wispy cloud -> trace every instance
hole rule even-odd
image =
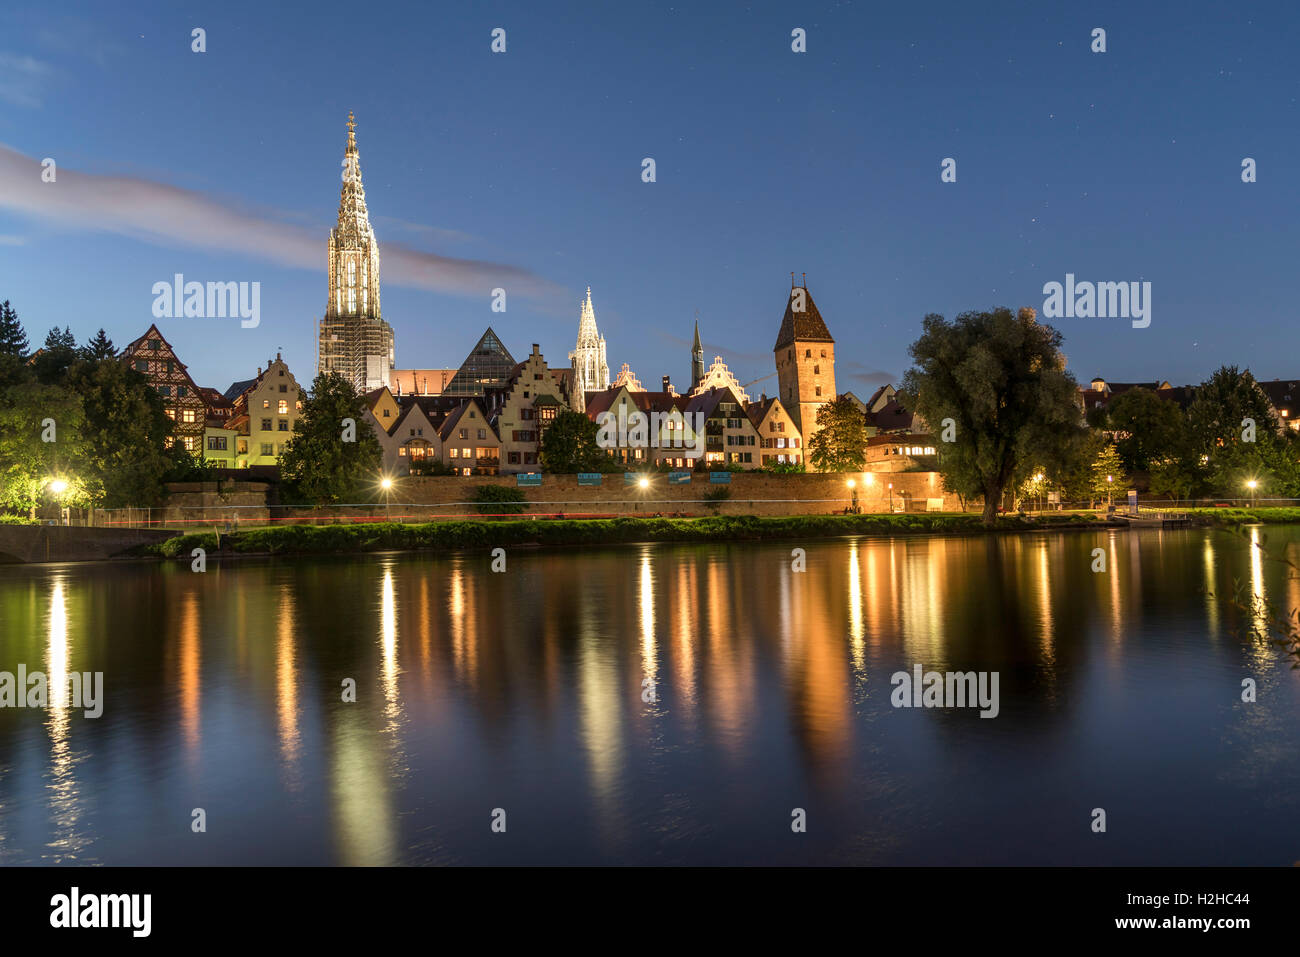
[[[853,361],[841,362],[836,365],[837,381],[843,379],[865,385],[876,386],[899,382],[899,377],[887,371],[871,369],[860,362]]]
[[[172,185],[136,177],[96,175],[58,167],[56,183],[42,183],[40,162],[0,143],[0,207],[68,228],[106,232],[164,245],[175,244],[244,254],[281,265],[320,271],[325,268],[322,230],[286,222],[287,215],[237,204]],[[550,310],[569,295],[552,283],[521,267],[485,261],[447,257],[385,241],[381,247],[384,282],[462,296],[488,297],[496,286],[505,288],[509,295],[537,300]]]
[[[13,235],[0,234],[0,246],[19,246],[26,245],[27,239],[21,236]]]
[[[0,52],[0,100],[22,107],[37,108],[42,105],[43,86],[52,75],[53,71],[49,65],[30,56]]]

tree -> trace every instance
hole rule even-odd
[[[27,511],[33,516],[38,505],[56,500],[65,505],[87,505],[99,492],[93,477],[88,477],[85,448],[85,422],[81,401],[76,394],[57,386],[28,383],[10,387],[0,394],[0,507]],[[57,480],[67,486],[57,495],[50,483]]]
[[[79,350],[79,357],[87,361],[96,361],[106,359],[112,359],[116,357],[117,352],[111,340],[107,337],[104,329],[100,328],[95,337]]]
[[[1154,392],[1143,388],[1134,388],[1113,399],[1105,409],[1101,427],[1115,434],[1115,445],[1124,468],[1130,471],[1145,471],[1179,453],[1188,433],[1187,418],[1176,403],[1163,399]]]
[[[1116,490],[1127,487],[1127,478],[1124,474],[1122,461],[1115,444],[1109,443],[1104,446],[1091,464],[1089,488],[1091,495],[1099,499],[1104,496],[1110,501]]]
[[[1275,494],[1286,495],[1300,484],[1295,439],[1290,433],[1283,433],[1271,404],[1248,371],[1240,372],[1235,366],[1223,366],[1199,386],[1187,414],[1193,447],[1206,490],[1218,495],[1242,497],[1246,494],[1246,482],[1252,479]]]
[[[598,445],[598,425],[588,416],[570,409],[562,409],[542,434],[539,452],[539,460],[543,470],[550,473],[563,474],[600,471],[611,459]]]
[[[983,495],[983,523],[993,526],[1006,487],[1033,467],[1055,472],[1068,458],[1070,447],[1083,429],[1074,378],[1066,372],[1059,331],[1036,322],[1035,311],[1026,307],[1014,315],[1007,308],[963,313],[950,323],[938,314],[925,317],[922,336],[909,348],[916,366],[905,374],[899,399],[933,426],[939,425],[939,468],[946,488],[963,495]],[[951,428],[951,442],[944,435]]]
[[[67,387],[82,399],[86,422],[87,475],[102,489],[102,498],[96,503],[111,508],[154,504],[162,496],[164,479],[177,467],[178,453],[184,455],[184,449],[166,447],[175,424],[165,413],[162,400],[141,374],[112,359],[75,363],[68,372]]]
[[[46,384],[57,384],[62,382],[68,370],[78,357],[78,350],[75,337],[67,327],[61,331],[56,326],[49,331],[41,350],[35,357],[33,363],[37,380]]]
[[[18,316],[8,300],[4,300],[0,305],[0,355],[11,356],[18,359],[24,359],[28,356],[29,343]]]
[[[807,450],[808,459],[817,470],[824,472],[838,472],[861,471],[865,463],[865,453],[867,438],[865,419],[859,408],[848,397],[841,397],[823,405],[817,411],[817,423],[818,429],[808,441]]]
[[[280,472],[289,497],[316,505],[375,499],[382,464],[382,450],[373,431],[364,418],[366,405],[352,385],[337,373],[319,373],[315,379],[293,433],[280,456]],[[349,430],[345,420],[351,420],[351,441],[347,441]]]

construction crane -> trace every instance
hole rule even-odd
[[[741,388],[746,389],[750,386],[776,376],[779,374],[774,372],[742,384]]]

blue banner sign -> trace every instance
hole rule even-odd
[[[602,482],[602,473],[578,473],[578,486],[601,486]]]
[[[731,484],[731,473],[724,471],[714,471],[710,473],[710,484]]]
[[[518,473],[516,477],[517,481],[517,487],[530,486],[542,486],[542,473],[531,472],[529,473]]]
[[[689,484],[691,480],[691,473],[688,471],[674,471],[669,473],[669,484]]]

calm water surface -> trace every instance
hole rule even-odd
[[[856,863],[861,864],[1289,864],[1300,859],[1300,678],[1278,651],[1235,635],[1225,598],[1233,579],[1290,607],[1300,606],[1300,583],[1225,533],[1198,529],[984,538],[810,541],[805,573],[791,571],[791,544],[510,551],[506,573],[491,573],[489,555],[375,555],[322,559],[211,562],[203,575],[177,565],[129,563],[0,568],[0,670],[103,671],[104,716],[93,720],[72,709],[0,709],[0,864]],[[920,662],[926,669],[1000,672],[1000,715],[982,720],[976,710],[893,709],[890,675]],[[1270,528],[1269,547],[1300,559],[1300,528]],[[791,809],[807,811],[807,834],[791,833]],[[1090,812],[1106,809],[1108,833],[1092,834]],[[1258,681],[1258,702],[1240,701],[1244,677]],[[1095,547],[1106,549],[1109,572],[1090,572]],[[192,809],[206,810],[207,833],[191,833]],[[506,811],[506,833],[491,832],[494,808]],[[357,703],[342,701],[342,683],[355,679]],[[648,677],[658,700],[643,701]]]

